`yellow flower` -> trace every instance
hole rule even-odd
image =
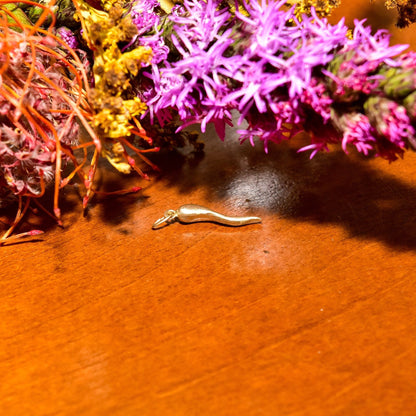
[[[149,47],[140,46],[130,51],[123,53],[118,46],[120,42],[129,42],[138,31],[132,22],[130,16],[126,15],[121,7],[125,3],[117,0],[102,0],[101,3],[105,11],[98,12],[87,4],[84,0],[75,0],[80,4],[79,11],[82,18],[84,33],[90,46],[94,53],[94,64],[93,68],[95,87],[91,95],[90,100],[95,111],[92,124],[103,136],[113,139],[130,135],[133,128],[132,118],[146,111],[146,105],[131,92],[131,78],[137,75],[143,63],[148,64],[152,57],[152,51]]]
[[[121,8],[125,5],[126,2],[121,0],[101,0],[101,4],[104,9],[104,10],[108,11],[112,8],[114,7]]]
[[[102,154],[110,163],[113,166],[120,172],[124,174],[128,174],[131,173],[131,167],[125,160],[123,156],[124,151],[123,147],[119,141],[115,143],[106,143],[106,146],[103,147]]]
[[[134,76],[136,76],[140,68],[142,63],[149,64],[151,60],[152,56],[152,50],[148,47],[140,46],[133,50],[123,53],[119,60],[120,64],[124,67],[124,71],[130,73]]]
[[[124,100],[123,103],[126,110],[130,115],[132,117],[143,114],[146,110],[147,108],[146,104],[141,101],[138,97],[134,97],[133,99],[129,100]]]
[[[299,19],[303,13],[304,14],[310,15],[311,7],[314,7],[316,11],[319,16],[327,16],[331,14],[333,8],[340,6],[340,0],[288,0],[286,4],[296,4],[295,14]]]

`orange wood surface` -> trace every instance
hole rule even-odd
[[[154,176],[141,193],[117,198],[96,198],[86,217],[82,217],[80,197],[74,187],[65,188],[61,204],[65,229],[31,213],[20,229],[41,226],[48,232],[36,241],[5,245],[0,250],[0,415],[124,415],[159,416],[182,415],[268,415],[312,416],[323,415],[416,415],[416,184],[416,155],[410,152],[395,163],[343,154],[338,147],[309,161],[308,155],[295,153],[303,138],[271,148],[267,157],[259,146],[240,145],[231,129],[224,144],[209,131],[203,158],[187,154],[162,154],[153,158],[163,172]],[[262,224],[230,229],[210,223],[184,225],[174,224],[157,231],[150,230],[153,222],[169,209],[186,203],[198,203],[228,214],[262,216]],[[334,16],[370,17],[371,23],[394,27],[394,15],[384,9],[382,2],[345,1]],[[105,168],[99,178],[104,188],[127,187],[137,182],[137,177],[124,178]],[[393,40],[415,43],[414,28],[395,32]]]

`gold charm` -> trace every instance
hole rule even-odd
[[[213,222],[229,226],[240,226],[258,223],[262,222],[260,217],[234,217],[226,216],[205,207],[199,205],[187,204],[176,210],[170,210],[166,211],[163,217],[159,219],[153,224],[152,228],[157,229],[177,221],[184,223],[205,222]]]

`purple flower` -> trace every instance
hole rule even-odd
[[[383,62],[388,65],[393,67],[399,65],[393,58],[401,53],[408,48],[408,45],[394,45],[390,46],[390,34],[385,30],[379,30],[373,35],[371,35],[371,27],[364,27],[365,20],[359,21],[355,19],[354,24],[353,39],[347,42],[346,47],[346,51],[350,50],[354,50],[361,59],[361,61],[374,62],[379,63]]]
[[[293,9],[286,11],[280,10],[285,1],[277,2],[262,3],[252,2],[246,6],[251,17],[249,18],[237,12],[237,17],[242,23],[243,34],[249,41],[243,44],[244,48],[242,54],[246,62],[261,62],[263,73],[268,76],[262,79],[264,83],[270,84],[269,78],[272,74],[271,67],[280,79],[269,86],[270,89],[277,86],[284,85],[288,87],[289,97],[295,98],[309,87],[312,77],[312,70],[321,65],[325,65],[333,59],[336,49],[346,38],[347,30],[342,21],[336,26],[329,25],[325,19],[320,19],[315,15],[310,18],[305,16],[302,22],[297,21],[293,13]],[[244,67],[240,78],[244,77]],[[287,25],[292,20],[295,24]]]
[[[60,27],[57,31],[58,35],[65,41],[70,48],[75,49],[78,47],[78,42],[75,36],[71,30],[65,27]]]
[[[270,115],[265,115],[257,114],[257,116],[250,115],[247,119],[248,125],[247,129],[240,129],[236,131],[240,134],[240,143],[249,140],[254,147],[255,143],[254,139],[257,137],[263,142],[265,152],[268,153],[269,142],[280,143],[284,140],[288,140],[301,131],[300,125],[282,122],[283,117],[274,117]],[[295,113],[291,110],[288,114],[288,120]]]
[[[402,150],[406,147],[409,137],[414,137],[415,133],[415,130],[411,124],[405,108],[392,100],[382,97],[375,96],[368,99],[364,106],[367,115],[370,121],[375,127],[377,133]]]
[[[303,129],[312,133],[311,144],[300,149],[312,151],[312,156],[319,151],[328,149],[328,143],[340,143],[345,152],[351,145],[366,156],[373,149],[381,156],[392,160],[410,144],[415,143],[414,112],[416,81],[416,54],[409,54],[396,58],[408,46],[404,45],[390,46],[387,32],[381,30],[371,36],[371,29],[364,26],[364,21],[356,21],[352,39],[347,37],[347,28],[342,19],[337,25],[330,25],[326,19],[320,19],[312,8],[312,16],[303,16],[300,22],[291,10],[282,9],[286,1],[243,2],[248,15],[237,12],[233,16],[220,0],[186,0],[170,15],[170,23],[173,27],[171,41],[172,62],[160,59],[158,64],[153,63],[151,74],[146,74],[154,83],[154,94],[148,99],[149,112],[160,120],[170,120],[169,111],[177,112],[185,126],[200,122],[203,131],[209,121],[214,123],[219,135],[223,139],[225,123],[231,123],[231,111],[237,110],[241,113],[237,123],[248,122],[247,127],[239,130],[242,141],[247,140],[253,143],[256,136],[263,142],[266,150],[269,142],[282,142]]]
[[[131,9],[131,13],[132,15],[136,15],[143,12],[153,12],[154,8],[156,8],[160,6],[160,4],[158,0],[137,0],[133,2]]]
[[[230,69],[229,59],[225,55],[228,48],[232,43],[231,30],[222,30],[230,18],[230,14],[225,10],[216,10],[217,4],[213,1],[201,2],[190,0],[184,3],[184,7],[175,14],[170,16],[175,34],[173,34],[171,40],[181,58],[175,62],[168,64],[162,69],[155,65],[152,66],[152,76],[155,83],[155,95],[148,103],[151,113],[155,113],[159,120],[166,118],[165,113],[167,108],[175,108],[182,120],[186,121],[186,125],[200,122],[203,132],[208,122],[213,121],[221,137],[224,133],[224,123],[230,123],[231,115],[227,104],[222,100],[229,92],[228,84],[223,75],[225,71]]]
[[[205,48],[222,33],[231,15],[226,9],[219,9],[219,2],[215,0],[185,0],[182,9],[177,9],[175,13],[171,15],[171,19],[174,24],[174,29],[188,48],[192,42],[196,42],[199,49]]]
[[[138,35],[144,34],[151,29],[159,25],[160,19],[158,15],[152,12],[145,11],[137,12],[133,11],[131,14],[133,24],[137,27],[138,31]]]
[[[151,64],[157,65],[166,60],[168,56],[169,50],[161,36],[161,32],[157,32],[151,36],[141,36],[139,39],[139,44],[142,46],[146,46],[152,48],[152,57]]]
[[[323,82],[322,82],[316,78],[312,78],[310,83],[309,88],[305,89],[300,95],[299,99],[301,103],[305,106],[309,107],[316,113],[320,115],[324,123],[328,122],[331,117],[333,100],[328,93],[326,87]]]
[[[356,20],[352,39],[347,40],[338,54],[323,73],[333,81],[331,87],[334,92],[334,97],[336,101],[353,101],[357,99],[361,93],[369,95],[377,88],[384,77],[376,72],[383,64],[393,67],[400,65],[393,58],[405,50],[409,46],[405,45],[399,45],[389,46],[389,36],[387,31],[383,30],[376,31],[375,35],[371,35],[371,28],[362,26],[366,20],[360,21]]]
[[[416,67],[416,52],[411,51],[413,52],[408,52],[402,55],[398,58],[396,62],[396,66],[399,66],[404,69],[413,69],[413,71]]]
[[[374,150],[377,142],[377,132],[371,124],[367,116],[361,113],[355,112],[347,113],[341,115],[333,114],[333,121],[340,130],[342,135],[342,148],[346,154],[348,151],[348,146],[350,145],[355,146],[358,152],[368,155],[370,151]]]

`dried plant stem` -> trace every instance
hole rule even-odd
[[[6,231],[0,239],[0,246],[4,244],[10,237],[9,237],[16,227],[20,222],[24,216],[29,206],[31,197],[27,197],[24,206],[23,206],[23,196],[19,195],[18,198],[18,207],[15,218],[8,230]],[[28,233],[24,233],[25,235]]]
[[[70,99],[60,87],[41,72],[35,69],[36,74],[41,78],[56,91],[59,93],[66,102],[73,110],[76,114],[91,137],[93,139],[94,143],[98,150],[101,150],[101,143],[96,133],[86,120],[83,114],[73,101]]]
[[[86,194],[83,199],[83,209],[85,210],[91,197],[94,195],[93,182],[96,172],[98,164],[99,150],[95,147],[89,170],[87,177],[84,182],[86,189],[87,189]]]

